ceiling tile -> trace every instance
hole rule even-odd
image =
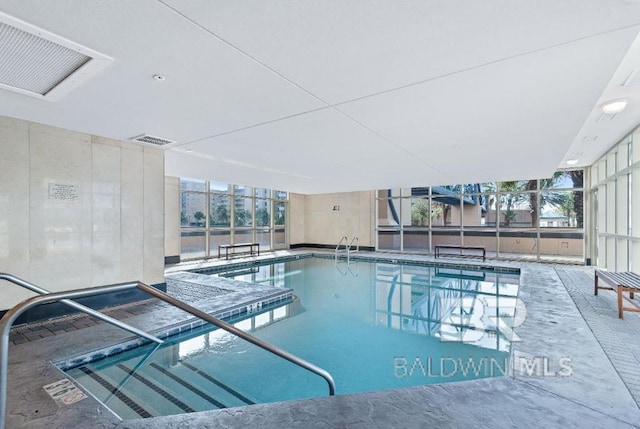
[[[348,1],[228,0],[212,2],[208,0],[165,0],[173,7],[227,41],[331,104],[369,95],[530,52],[637,23],[640,4],[632,4],[624,0],[566,0],[557,2],[509,2],[494,0],[477,1],[473,0],[453,1],[449,0],[419,1],[357,0]]]
[[[640,97],[630,101],[627,111],[605,124],[594,120],[599,102],[609,95],[635,97],[621,84],[640,63],[640,45],[627,51],[639,28],[640,2],[624,0],[566,0],[559,2],[509,2],[502,0],[364,1],[151,0],[95,2],[76,0],[0,0],[1,11],[113,58],[113,62],[99,74],[52,104],[0,89],[0,114],[91,134],[125,140],[146,133],[179,143],[165,146],[167,173],[193,176],[308,193],[438,184],[462,180],[499,180],[547,175],[560,164],[566,154],[579,151],[592,157],[606,150],[635,125]],[[601,137],[587,150],[574,144],[593,134]],[[153,80],[154,73],[166,76],[163,82]]]

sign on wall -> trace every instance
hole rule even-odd
[[[49,183],[48,188],[48,193],[49,199],[68,201],[74,201],[79,199],[78,185],[72,184]]]

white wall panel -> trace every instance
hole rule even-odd
[[[118,141],[104,139],[93,139],[101,143],[92,145],[92,166],[93,170],[92,185],[92,228],[93,232],[92,239],[92,284],[108,284],[120,281],[121,267],[121,253],[120,238],[121,223],[120,200],[120,158],[121,152]]]
[[[30,124],[30,242],[30,267],[29,280],[49,290],[57,291],[90,285],[92,280],[91,248],[92,242],[92,163],[90,135],[62,130],[37,124]]]
[[[143,198],[144,194],[143,187],[143,151],[142,147],[129,144],[122,144],[121,167],[121,245],[122,276],[124,281],[138,280],[143,278],[143,260],[142,255],[144,251],[144,210]]]
[[[164,172],[163,151],[145,146],[144,151],[143,179],[144,205],[143,211],[144,223],[143,278],[145,282],[153,284],[164,282]]]
[[[14,274],[54,291],[74,289],[138,279],[152,284],[164,282],[164,160],[162,151],[155,148],[146,149],[140,145],[83,134],[39,124],[0,117],[0,270]],[[0,296],[0,310],[8,309],[29,295],[19,288],[7,287]]]
[[[0,183],[0,271],[7,272],[26,279],[29,274],[29,246],[24,244],[29,242],[29,154],[28,123],[24,121],[0,117]],[[0,302],[7,302],[16,303],[29,297],[27,291],[19,287],[3,282]]]
[[[307,197],[301,194],[291,193],[289,195],[289,220],[288,218],[289,230],[290,244],[298,244],[305,243],[305,201]]]

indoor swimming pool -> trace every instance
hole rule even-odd
[[[229,323],[329,371],[335,380],[337,395],[505,375],[508,371],[509,353],[513,339],[511,328],[515,325],[519,276],[518,270],[492,268],[483,270],[460,265],[431,265],[353,260],[349,261],[312,257],[261,265],[241,266],[232,271],[208,274],[293,290],[294,300],[269,306],[252,306]],[[123,419],[156,416],[304,398],[326,396],[329,390],[324,379],[226,332],[207,326],[170,338],[161,346],[149,345],[70,369],[66,372]]]

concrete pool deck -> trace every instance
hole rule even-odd
[[[614,292],[604,291],[593,297],[593,267],[495,261],[484,262],[454,258],[440,258],[436,261],[468,265],[512,267],[521,269],[520,298],[526,307],[526,317],[516,331],[521,340],[513,346],[511,376],[466,382],[421,386],[394,390],[257,405],[213,411],[136,420],[121,421],[91,397],[61,408],[43,391],[42,386],[65,377],[51,362],[82,354],[106,344],[113,344],[131,337],[110,326],[99,325],[12,346],[9,352],[8,428],[92,427],[130,429],[145,428],[224,427],[233,428],[254,425],[264,428],[311,427],[341,428],[486,427],[500,428],[527,427],[640,427],[640,314],[626,312],[624,320],[618,319]],[[144,330],[175,321],[176,315],[165,310],[130,317],[125,321]],[[547,375],[529,375],[520,362],[548,362]],[[361,252],[361,255],[376,255],[399,260],[434,261],[432,257]],[[206,265],[202,263],[186,263],[169,269],[168,273]],[[556,375],[562,364],[570,363],[571,374],[567,376]],[[309,253],[302,251],[275,252],[281,255]],[[269,259],[268,255],[243,260]]]

